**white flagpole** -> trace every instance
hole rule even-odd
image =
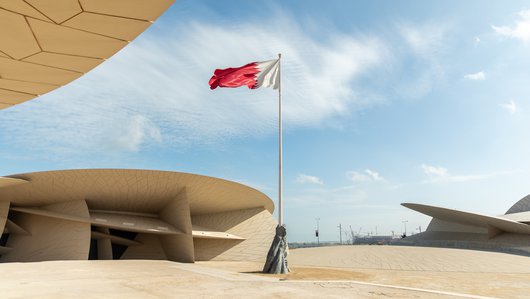
[[[279,149],[279,165],[278,188],[278,205],[279,209],[278,216],[279,226],[283,225],[283,213],[282,190],[282,117],[281,84],[281,53],[278,54],[279,59],[278,64],[278,80],[279,80],[278,84],[279,100],[278,104],[279,114],[279,133],[278,137]]]

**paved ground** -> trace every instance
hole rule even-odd
[[[0,298],[210,298],[379,298],[383,297],[404,298],[485,298],[480,296],[512,298],[530,298],[530,258],[494,253],[427,248],[379,246],[343,246],[292,250],[289,259],[293,272],[287,275],[274,276],[255,273],[263,266],[258,263],[216,262],[202,262],[194,264],[182,264],[165,261],[61,261],[52,262],[0,264]]]
[[[344,298],[377,298],[384,295],[399,298],[418,298],[427,294],[429,298],[452,298],[450,295],[433,294],[410,290],[405,290],[343,282],[291,282],[279,281],[277,278],[217,270],[199,265],[190,265],[161,261],[72,261],[70,262],[50,262],[1,265],[0,284],[0,293],[2,298],[197,298]]]
[[[301,279],[323,279],[323,274],[311,275],[303,275],[307,267],[324,267],[334,271],[342,270],[338,275],[346,276],[348,272],[353,274],[352,280],[453,292],[505,298],[530,298],[530,258],[500,253],[485,252],[469,250],[395,246],[374,246],[345,246],[321,248],[314,248],[291,250],[290,261],[294,268],[298,266],[299,270],[291,274],[295,279],[298,273]],[[334,277],[330,272],[327,277]]]
[[[342,268],[369,269],[415,271],[428,271],[486,273],[521,273],[530,274],[530,257],[482,251],[425,247],[391,246],[365,245],[367,246],[342,246],[296,249],[290,251],[289,262],[295,265]]]

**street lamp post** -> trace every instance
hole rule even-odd
[[[405,223],[404,224],[404,234],[406,237],[407,234],[406,223],[409,221],[407,220],[401,222]]]
[[[342,227],[340,223],[339,223],[338,227],[339,229],[339,233],[340,245],[342,245]]]
[[[317,245],[319,248],[319,222],[320,218],[315,218],[317,225],[316,233],[317,241]]]

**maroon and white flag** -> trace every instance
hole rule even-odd
[[[218,87],[228,87],[233,88],[242,86],[246,86],[250,89],[255,89],[261,87],[271,87],[274,89],[278,89],[279,83],[279,59],[273,60],[259,62],[252,62],[240,67],[223,69],[216,69],[213,75],[209,81],[210,89],[214,89]]]

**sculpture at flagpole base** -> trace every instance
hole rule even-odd
[[[277,274],[286,274],[290,271],[288,267],[287,259],[288,251],[288,245],[286,235],[286,228],[282,225],[278,225],[276,228],[276,233],[270,248],[268,252],[266,262],[263,269],[262,273]]]

